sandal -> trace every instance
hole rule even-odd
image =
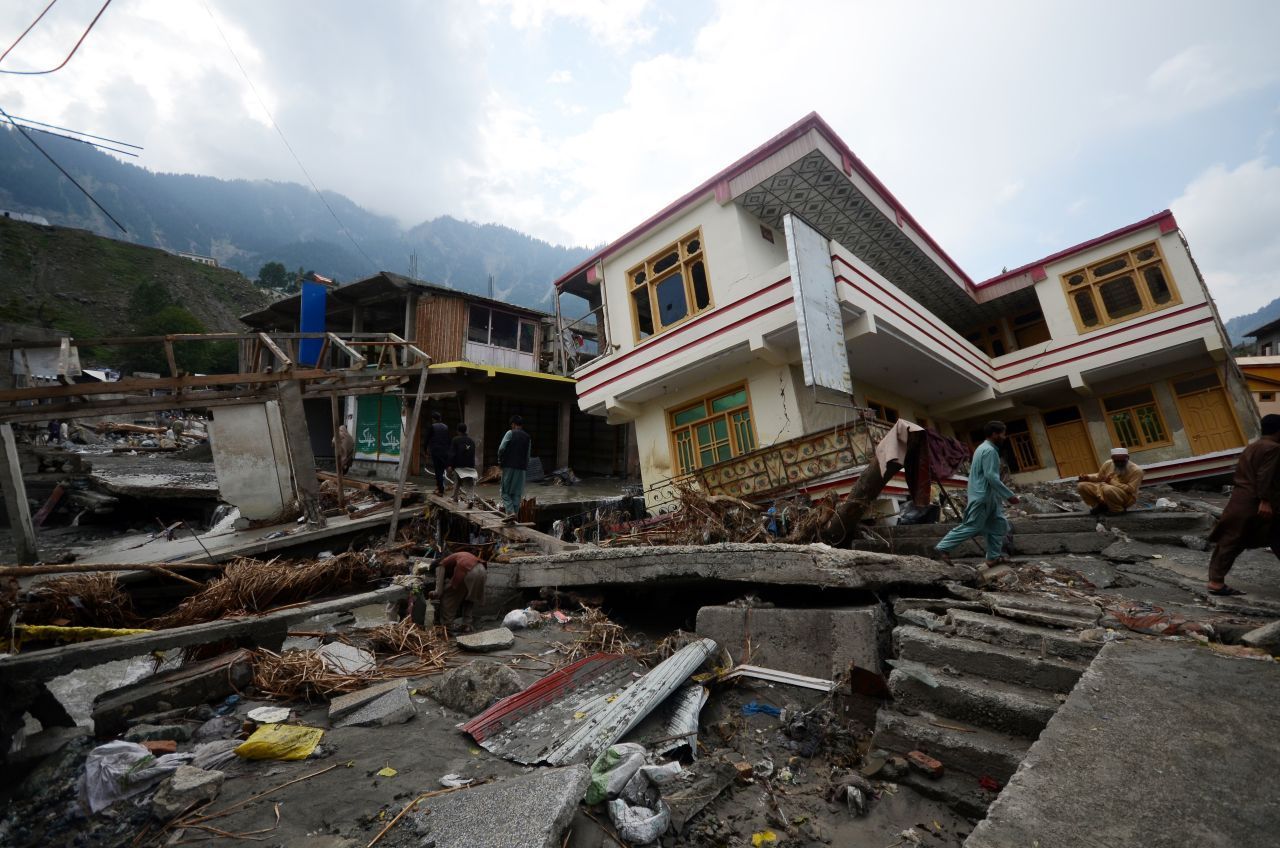
[[[935,549],[933,553],[935,559],[949,566],[954,565],[954,564],[948,552],[942,551]]]
[[[1245,595],[1246,592],[1224,584],[1221,588],[1216,589],[1208,588],[1208,594],[1216,596],[1236,596]]]

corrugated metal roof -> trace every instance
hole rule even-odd
[[[599,753],[622,738],[679,687],[718,648],[713,640],[701,639],[680,650],[646,674],[634,659],[620,655],[596,654],[545,677],[523,691],[501,701],[460,727],[488,751],[520,763],[561,765],[592,761]]]
[[[683,686],[657,709],[652,712],[630,733],[625,737],[625,741],[641,744],[654,756],[661,756],[686,746],[690,748],[693,759],[697,759],[697,736],[701,711],[709,697],[708,689],[697,683],[690,683]]]

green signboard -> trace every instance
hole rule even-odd
[[[366,395],[356,398],[356,417],[354,434],[357,458],[386,461],[398,461],[401,453],[402,419],[402,401],[398,395]]]

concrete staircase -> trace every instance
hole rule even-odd
[[[1097,519],[1085,513],[1066,513],[1012,519],[1013,554],[1021,556],[1099,553],[1118,539],[1110,530],[1119,529],[1133,539],[1154,544],[1179,544],[1183,535],[1205,536],[1211,528],[1214,519],[1204,513],[1148,510]],[[857,548],[905,554],[930,555],[934,546],[955,524],[877,526],[874,530],[888,542],[887,546],[874,541],[859,542]],[[952,554],[959,557],[981,556],[980,549],[973,542],[967,542]],[[1101,522],[1108,532],[1097,533],[1097,525]]]
[[[1091,605],[1067,603],[1008,593],[985,593],[976,601],[956,601],[946,612],[945,624],[933,630],[904,623],[893,630],[894,654],[901,663],[888,678],[894,701],[879,711],[873,746],[903,755],[918,749],[944,763],[944,776],[934,779],[914,770],[902,781],[924,794],[946,802],[965,815],[981,818],[996,794],[982,789],[978,779],[989,776],[1003,786],[1101,646],[1078,638],[1079,630],[1096,626],[1099,611]],[[896,613],[947,604],[946,600],[904,599],[895,604]]]

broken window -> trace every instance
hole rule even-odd
[[[489,331],[490,309],[472,304],[469,308],[469,318],[468,341],[484,344],[489,344]]]
[[[891,424],[896,423],[900,417],[898,409],[891,407],[868,397],[867,403],[867,407],[872,410],[875,418],[880,421]]]
[[[997,321],[992,323],[985,324],[965,334],[965,338],[989,356],[1001,356],[1008,352],[1003,329]]]
[[[640,341],[675,325],[699,313],[712,308],[713,304],[700,230],[696,230],[680,240],[664,248],[628,272],[636,341]]]
[[[520,321],[519,351],[526,353],[533,353],[535,349],[535,326],[533,322],[527,321]]]
[[[756,441],[752,423],[747,390],[745,385],[718,392],[692,404],[683,406],[669,411],[670,428],[673,442],[676,474],[684,474],[729,460],[755,449]]]
[[[513,314],[492,310],[490,344],[494,346],[512,349],[517,349],[518,329],[518,318]]]
[[[1276,392],[1260,392],[1258,396],[1260,402],[1268,403],[1276,401]]]
[[[1103,399],[1102,404],[1115,444],[1132,450],[1143,449],[1170,443],[1168,432],[1151,389],[1142,388]]]
[[[469,306],[468,341],[530,353],[535,352],[536,324],[529,320],[520,319],[517,315],[476,305]]]
[[[1038,307],[1016,315],[1011,320],[1016,346],[1020,349],[1050,340],[1050,333],[1042,311]]]
[[[1151,243],[1079,270],[1063,275],[1062,282],[1079,331],[1083,332],[1128,320],[1179,303],[1180,299],[1165,266],[1158,244]]]

